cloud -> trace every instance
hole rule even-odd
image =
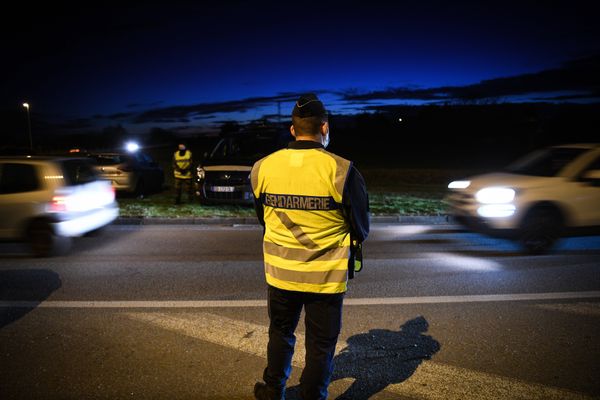
[[[96,127],[94,123],[91,119],[85,118],[79,118],[77,119],[73,119],[62,122],[46,122],[46,128],[56,131],[81,131]]]
[[[541,101],[560,101],[579,100],[583,100],[600,99],[600,90],[594,90],[594,91],[582,94],[580,93],[572,93],[546,97],[536,97],[532,100]]]
[[[273,105],[280,101],[287,102],[296,100],[300,94],[286,92],[274,96],[260,97],[253,97],[237,100],[222,102],[206,103],[202,103],[191,105],[185,105],[157,108],[150,109],[139,114],[132,121],[137,124],[160,122],[193,118],[193,119],[213,117],[216,114],[225,113],[244,112],[265,106]]]
[[[376,100],[396,100],[445,101],[476,100],[543,93],[572,92],[579,96],[589,96],[600,91],[600,55],[571,61],[566,63],[559,68],[546,70],[535,73],[485,80],[475,84],[463,86],[447,86],[432,88],[411,88],[407,87],[391,88],[385,90],[362,93],[351,90],[341,93],[343,99],[348,102],[366,102]]]
[[[134,108],[153,107],[160,105],[165,101],[153,101],[155,102],[139,103],[130,103],[125,107],[129,109]]]
[[[130,118],[136,114],[132,112],[120,112],[122,113],[117,113],[106,116],[105,118],[115,120],[121,120]]]

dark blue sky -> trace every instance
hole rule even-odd
[[[224,1],[197,4],[180,2],[146,5],[44,6],[22,5],[10,16],[15,25],[2,27],[3,77],[2,105],[5,109],[28,100],[39,118],[83,130],[119,124],[136,133],[160,126],[190,133],[209,128],[226,119],[249,120],[276,113],[279,100],[283,116],[287,116],[298,93],[316,90],[334,113],[353,113],[393,104],[469,101],[538,101],[547,97],[557,101],[596,101],[600,98],[597,74],[600,38],[596,7],[592,1],[532,2],[528,1],[466,2],[401,1],[397,2],[230,2]]]

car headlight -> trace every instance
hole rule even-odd
[[[452,182],[448,184],[448,188],[451,189],[465,189],[469,187],[471,182],[467,180],[460,180],[456,181],[452,181]]]
[[[205,170],[200,166],[198,166],[197,169],[197,175],[198,179],[203,180],[205,177]]]
[[[477,209],[477,213],[482,217],[487,218],[501,218],[510,217],[515,214],[516,208],[513,204],[490,204],[481,206]]]
[[[490,187],[479,190],[475,196],[478,202],[484,204],[504,204],[509,203],[513,201],[516,193],[514,189],[510,188],[502,187]]]

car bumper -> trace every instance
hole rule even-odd
[[[451,220],[471,231],[484,234],[489,236],[503,238],[514,238],[518,236],[518,230],[511,227],[503,227],[491,224],[489,219],[473,216],[458,215],[456,214],[450,213]]]
[[[133,175],[129,174],[123,175],[101,175],[101,178],[110,182],[112,186],[116,191],[123,192],[131,192],[135,190],[134,183],[134,179]]]
[[[200,184],[197,183],[196,190],[196,194],[199,195],[204,202],[218,204],[227,204],[252,205],[254,201],[252,190],[250,185],[218,186],[213,185],[207,182]]]
[[[123,178],[121,179],[112,179],[111,182],[112,185],[115,190],[121,192],[132,192],[136,189],[132,183],[130,178]]]
[[[57,235],[71,237],[80,236],[86,233],[100,228],[114,221],[119,216],[119,209],[115,202],[113,204],[104,208],[94,210],[81,215],[73,216],[72,218],[65,216],[62,220],[54,222],[53,226]]]

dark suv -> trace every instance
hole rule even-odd
[[[196,171],[196,193],[203,203],[252,204],[253,199],[250,181],[250,172],[254,163],[265,156],[286,146],[292,138],[290,134],[282,133],[279,129],[259,132],[243,132],[222,137],[210,153],[206,155]]]

